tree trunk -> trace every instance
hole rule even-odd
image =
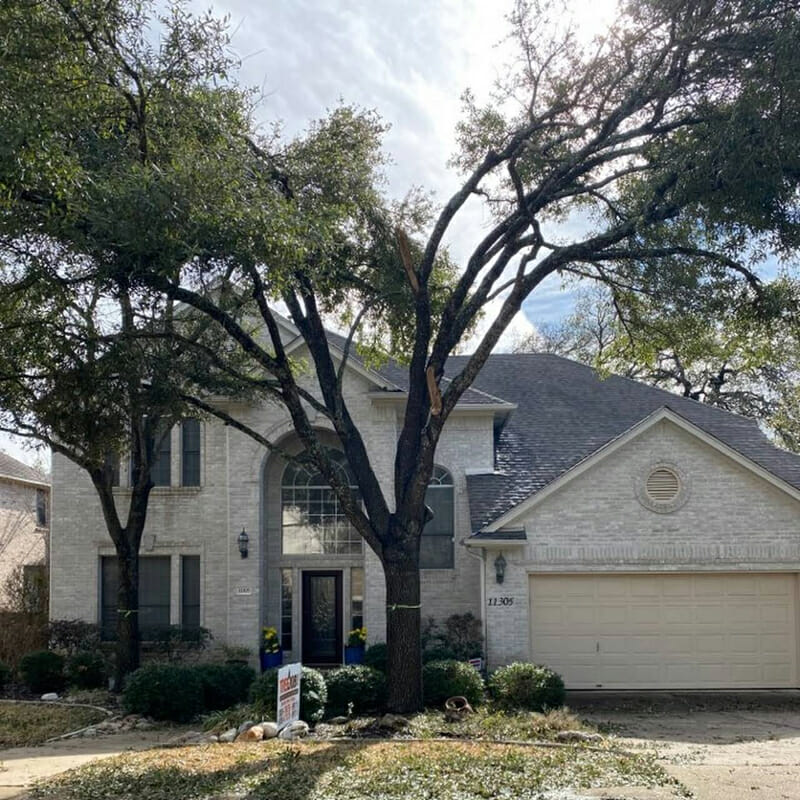
[[[387,672],[389,690],[388,705],[391,711],[399,713],[418,712],[422,707],[421,631],[420,592],[420,572],[415,559],[403,559],[396,563],[384,563],[387,603]]]
[[[139,559],[138,546],[132,548],[127,541],[124,546],[117,548],[119,575],[115,687],[117,691],[122,691],[124,678],[139,667],[140,659],[139,598]],[[127,539],[127,531],[123,533],[123,538]]]

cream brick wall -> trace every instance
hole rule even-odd
[[[800,503],[729,457],[718,452],[668,420],[663,420],[537,504],[509,528],[523,524],[527,532],[526,546],[503,552],[508,562],[505,584],[495,584],[493,561],[496,553],[488,550],[486,574],[487,602],[493,597],[512,597],[512,606],[487,605],[487,623],[491,666],[530,657],[528,613],[529,574],[539,572],[691,571],[800,570]],[[665,462],[677,466],[684,478],[689,494],[683,506],[669,514],[654,513],[637,500],[638,489],[654,465]]]
[[[37,526],[36,500],[37,488],[29,484],[0,478],[0,609],[9,601],[5,593],[6,582],[17,567],[44,564],[46,559],[48,529]]]
[[[265,449],[243,434],[210,420],[203,423],[201,488],[180,487],[180,436],[177,427],[172,434],[172,487],[156,487],[152,493],[141,555],[172,556],[172,623],[180,622],[179,556],[199,554],[201,561],[201,620],[213,633],[215,643],[231,643],[256,648],[261,624],[279,625],[280,617],[279,566],[300,561],[284,558],[269,542],[270,510],[265,503],[264,476],[269,461]],[[99,556],[114,554],[93,488],[86,474],[57,453],[53,458],[51,617],[99,620]],[[468,610],[479,614],[479,565],[458,542],[470,534],[465,470],[477,466],[492,466],[492,416],[469,414],[456,414],[447,425],[436,460],[452,472],[455,481],[456,513],[455,570],[427,570],[423,575],[423,613],[439,618]],[[370,450],[372,463],[387,497],[392,504],[393,464],[398,432],[396,410],[390,406],[375,404],[367,394],[375,388],[362,376],[351,371],[346,376],[345,391],[354,417]],[[365,547],[365,620],[371,642],[385,639],[385,594],[382,569],[375,555]],[[291,423],[277,405],[252,406],[232,405],[227,410],[273,440],[287,441],[292,435]],[[250,538],[248,559],[241,559],[235,538],[244,527]],[[129,494],[122,488],[117,493],[118,506],[124,516]],[[327,566],[320,560],[313,560],[305,566],[318,569]],[[299,596],[296,588],[295,621],[299,625]],[[322,429],[329,427],[321,416],[313,422]],[[310,376],[304,383],[309,390],[315,391]]]

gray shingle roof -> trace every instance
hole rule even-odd
[[[47,477],[39,471],[10,456],[4,452],[0,451],[0,478],[8,478],[39,483],[48,483]]]
[[[477,390],[487,389],[518,406],[501,432],[497,445],[496,474],[467,476],[472,529],[476,532],[547,485],[588,456],[664,406],[796,488],[800,489],[800,457],[776,447],[768,440],[755,421],[711,407],[635,381],[615,376],[601,379],[593,368],[550,354],[497,354],[490,357],[473,385]],[[453,374],[464,365],[466,356],[448,360],[448,373]]]

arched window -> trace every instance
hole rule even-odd
[[[435,466],[425,497],[425,503],[433,512],[433,517],[425,526],[422,533],[420,555],[420,567],[430,569],[452,568],[454,564],[454,490],[452,475],[443,467]]]
[[[335,493],[321,474],[312,466],[303,466],[291,463],[284,470],[281,489],[282,533],[282,548],[284,554],[311,555],[315,554],[336,555],[362,554],[362,539],[345,514]],[[355,481],[342,453],[331,449],[328,454],[342,481],[355,490]]]

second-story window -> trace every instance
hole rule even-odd
[[[171,429],[165,431],[161,429],[154,434],[153,449],[153,462],[151,468],[151,479],[154,486],[171,486]]]
[[[46,492],[42,489],[36,489],[36,523],[38,527],[47,527],[47,497]]]
[[[201,481],[201,432],[200,421],[196,419],[186,419],[181,424],[181,468],[182,476],[181,485],[186,486],[199,486]]]

